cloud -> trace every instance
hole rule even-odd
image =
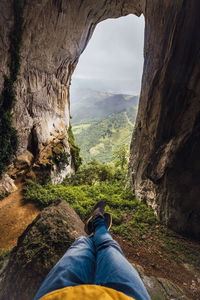
[[[144,17],[139,18],[133,15],[128,15],[128,16],[115,19],[109,19],[98,24],[90,41],[84,52],[82,54],[74,74],[72,78],[85,78],[111,80],[131,80],[138,81],[138,86],[140,84],[143,66],[143,53],[144,31]]]

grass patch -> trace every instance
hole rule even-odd
[[[102,200],[106,203],[105,211],[111,213],[113,218],[113,232],[125,236],[130,240],[132,240],[131,229],[135,231],[139,237],[150,230],[151,226],[156,224],[156,219],[151,209],[136,199],[132,191],[124,187],[119,183],[99,182],[94,185],[83,184],[78,186],[74,186],[69,184],[63,185],[56,185],[48,184],[43,186],[31,181],[27,181],[24,191],[25,199],[33,202],[41,208],[48,206],[53,201],[59,198],[65,201],[71,205],[83,221],[87,220],[91,213],[93,207],[96,202]],[[125,219],[128,214],[128,220]]]

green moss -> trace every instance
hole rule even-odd
[[[83,221],[87,220],[90,215],[94,205],[98,201],[103,200],[106,204],[105,210],[111,214],[113,219],[113,231],[133,241],[136,236],[140,238],[144,233],[153,229],[157,223],[156,219],[151,209],[136,199],[134,194],[131,190],[124,187],[120,181],[106,180],[103,181],[98,179],[95,175],[95,170],[93,170],[93,175],[95,178],[95,184],[83,184],[73,185],[73,181],[72,183],[65,181],[65,185],[55,185],[49,184],[42,186],[36,183],[29,181],[24,188],[24,193],[25,199],[32,201],[41,208],[49,205],[53,201],[58,198],[66,201],[72,206]]]
[[[6,259],[8,259],[8,257],[12,249],[12,248],[8,249],[7,249],[0,251],[0,271]]]
[[[7,198],[10,193],[8,192],[3,192],[5,193],[1,193],[0,196],[0,200],[4,199],[6,196]]]
[[[80,166],[82,163],[82,157],[80,155],[80,148],[75,144],[75,140],[72,130],[71,123],[68,129],[68,139],[70,146],[70,151],[72,158],[72,160],[74,164],[75,171],[77,171]]]
[[[61,170],[65,168],[69,163],[69,153],[65,152],[65,148],[62,142],[61,142],[55,146],[52,150],[52,157],[49,157]]]
[[[23,10],[22,6],[21,1],[17,0],[13,1],[14,24],[13,28],[9,36],[10,40],[10,44],[9,53],[10,56],[8,65],[9,67],[9,76],[4,75],[4,84],[2,92],[0,96],[0,117],[1,115],[0,123],[0,143],[1,147],[0,152],[0,178],[5,171],[7,167],[11,162],[13,158],[16,153],[18,145],[18,140],[17,133],[16,129],[12,125],[12,110],[15,104],[16,100],[14,87],[14,83],[16,80],[19,72],[20,66],[20,49],[22,41],[22,37],[24,29]]]

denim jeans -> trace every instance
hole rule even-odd
[[[100,285],[117,290],[137,300],[149,300],[150,298],[137,272],[125,257],[119,245],[112,237],[108,231],[104,220],[100,216],[94,221],[95,232],[93,236],[88,238],[83,236],[77,239],[53,268],[43,282],[33,300],[37,300],[49,292],[69,286],[75,286],[83,284],[91,284]]]

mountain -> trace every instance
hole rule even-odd
[[[108,162],[112,160],[113,152],[122,144],[129,146],[137,113],[138,101],[138,96],[127,95],[123,94],[118,94],[104,93],[88,89],[77,90],[76,96],[71,105],[72,123],[74,135],[77,143],[81,149],[81,155],[85,161],[88,161],[95,158],[102,162]]]
[[[105,93],[96,91],[89,89],[78,89],[73,95],[71,102],[72,125],[75,124],[81,124],[91,122],[95,122],[103,120],[111,114],[124,112],[128,109],[134,107],[138,105],[138,96],[134,96],[123,94],[117,94]]]

